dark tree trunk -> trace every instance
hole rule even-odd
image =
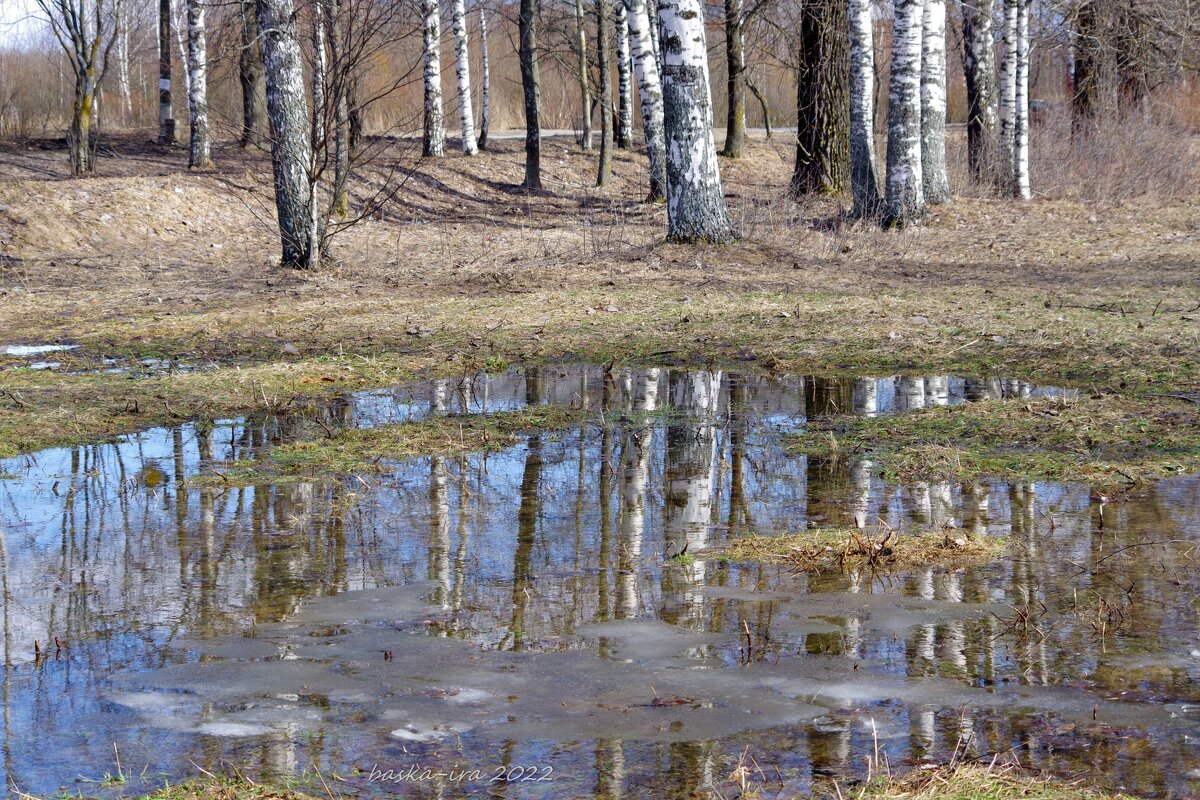
[[[849,94],[849,33],[846,3],[842,0],[803,0],[797,82],[797,150],[791,190],[793,196],[815,193],[837,194],[846,190],[850,177]]]
[[[525,148],[526,160],[523,186],[527,189],[538,189],[542,188],[540,168],[540,85],[536,39],[536,0],[521,0],[519,15],[519,54],[523,93],[526,129]]]
[[[968,160],[971,177],[977,183],[989,182],[996,151],[996,139],[998,122],[993,6],[988,0],[961,0],[964,47],[964,73],[967,97]]]
[[[612,86],[610,62],[609,58],[611,45],[609,4],[608,0],[595,0],[597,27],[597,61],[599,76],[599,97],[601,128],[600,154],[597,177],[597,186],[604,186],[610,181],[612,164],[613,134]]]
[[[261,45],[259,41],[258,30],[254,15],[253,0],[240,0],[241,46],[239,57],[239,81],[241,89],[243,115],[241,136],[239,142],[241,147],[261,147],[264,143],[264,130],[266,126],[264,76]]]
[[[1076,129],[1086,125],[1095,115],[1098,91],[1098,37],[1096,9],[1090,0],[1084,2],[1079,8],[1076,23],[1074,49],[1072,106],[1074,125]]]
[[[171,0],[160,0],[159,7],[159,124],[159,143],[166,145],[175,144],[176,138],[175,121],[173,117],[171,85],[172,19]]]
[[[727,105],[726,138],[721,155],[731,158],[739,158],[743,150],[746,126],[745,119],[745,84],[743,79],[744,65],[744,38],[742,12],[743,8],[743,0],[725,0],[725,18],[727,81]]]

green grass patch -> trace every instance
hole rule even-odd
[[[1102,486],[1122,486],[1193,471],[1200,467],[1200,405],[1171,397],[1105,395],[1078,399],[1045,398],[970,403],[879,417],[831,417],[812,421],[806,431],[790,438],[791,450],[822,458],[865,457],[871,459],[880,473],[894,479],[974,478],[986,476],[1079,481]]]

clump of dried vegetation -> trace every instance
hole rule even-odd
[[[775,536],[751,536],[735,540],[721,554],[730,561],[754,561],[781,565],[797,571],[820,572],[853,568],[865,568],[878,571],[901,570],[924,566],[954,567],[987,562],[1000,557],[1007,549],[1008,541],[1000,536],[973,537],[963,531],[951,528],[935,531],[898,532],[880,520],[873,531],[854,528],[810,528],[802,532]]]

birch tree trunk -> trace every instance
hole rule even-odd
[[[627,149],[632,146],[632,86],[631,73],[632,69],[628,18],[624,0],[616,0],[615,18],[616,50],[618,81],[618,112],[616,132],[616,144],[618,148]]]
[[[122,14],[117,33],[116,45],[118,90],[121,104],[121,116],[123,124],[127,125],[131,122],[133,113],[132,104],[132,95],[130,73],[130,62],[129,31],[131,22],[127,15]]]
[[[874,58],[873,25],[870,0],[848,0],[850,38],[850,125],[852,212],[857,218],[877,218],[882,210],[876,163],[874,119]]]
[[[242,99],[242,130],[239,142],[241,147],[261,147],[264,143],[264,130],[266,126],[264,103],[264,75],[262,59],[262,51],[254,9],[254,0],[240,0],[241,46],[239,57],[239,81]]]
[[[188,42],[188,95],[190,134],[189,167],[195,169],[212,167],[207,102],[207,51],[205,21],[205,11],[202,0],[187,0]]]
[[[171,85],[171,78],[172,17],[171,0],[160,0],[159,9],[159,144],[170,145],[176,142],[175,121],[173,117]]]
[[[266,95],[276,202],[282,249],[282,265],[291,268],[314,268],[320,263],[320,245],[313,222],[316,216],[313,188],[309,173],[312,163],[309,118],[295,8],[292,0],[255,0],[259,28],[262,34],[266,79]]]
[[[540,81],[536,40],[536,0],[520,0],[519,23],[519,54],[522,82],[526,130],[525,147],[526,161],[523,187],[530,190],[542,188],[540,169]]]
[[[642,116],[643,131],[648,153],[650,180],[649,202],[663,202],[666,198],[666,165],[662,95],[662,85],[650,33],[651,24],[647,9],[647,0],[625,0]]]
[[[1000,67],[1000,109],[998,155],[997,161],[1000,166],[997,177],[1001,190],[1010,191],[1012,186],[1015,140],[1014,136],[1016,116],[1016,43],[1019,0],[1004,0],[1004,25],[1002,33],[1002,57]]]
[[[726,138],[721,155],[731,158],[741,158],[745,137],[745,86],[743,78],[744,63],[743,0],[725,0],[725,25],[727,80],[727,105]]]
[[[597,62],[599,74],[599,97],[601,128],[601,140],[597,179],[597,186],[606,186],[611,178],[613,138],[613,117],[611,71],[609,58],[611,50],[609,0],[595,0],[597,27]]]
[[[490,71],[488,47],[486,6],[481,2],[479,12],[479,20],[481,47],[481,115],[477,145],[481,150],[485,148],[489,130],[490,102]]]
[[[836,194],[844,191],[850,176],[848,83],[849,79],[849,43],[847,16],[848,8],[845,0],[803,0],[797,80],[797,145],[795,165],[790,191],[794,197],[812,193]]]
[[[960,0],[964,42],[964,73],[967,97],[968,160],[970,173],[974,181],[982,184],[994,168],[997,128],[995,59],[993,35],[993,5],[991,0]]]
[[[736,239],[723,194],[712,128],[713,118],[704,25],[703,4],[698,0],[660,0],[659,8],[663,65],[664,123],[665,128],[668,223],[668,240],[680,242],[696,241],[727,242]]]
[[[340,219],[348,213],[348,183],[350,164],[351,134],[350,130],[348,84],[352,65],[348,63],[343,39],[342,0],[320,0],[321,11],[325,15],[332,73],[331,89],[334,114],[334,138],[335,144],[333,194],[332,210]]]
[[[326,96],[326,85],[328,77],[328,59],[325,46],[326,35],[324,15],[321,8],[321,0],[311,0],[311,38],[312,60],[311,83],[312,113],[312,146],[315,152],[321,152],[325,149],[327,138],[326,134],[328,110],[328,104]]]
[[[423,157],[439,157],[443,155],[445,138],[441,80],[440,47],[441,30],[438,0],[422,0],[424,59],[424,112],[423,135]]]
[[[581,105],[581,145],[583,150],[587,151],[592,149],[592,130],[591,125],[592,113],[587,52],[586,21],[583,0],[575,0],[576,30],[576,46],[578,54],[578,64],[577,77],[580,89]]]
[[[889,91],[888,148],[886,206],[885,223],[891,226],[904,226],[918,221],[925,213],[921,144],[921,72],[924,5],[923,0],[896,0],[893,41],[893,60]]]
[[[951,198],[946,159],[946,0],[924,0],[922,48],[921,109],[922,165],[926,202],[932,205],[948,204]]]
[[[469,156],[479,153],[475,135],[469,60],[469,44],[466,20],[465,0],[454,0],[452,19],[452,30],[455,41],[456,53],[456,78],[459,94],[461,131],[463,152]]]
[[[1018,199],[1027,200],[1032,198],[1029,167],[1030,101],[1030,47],[1029,30],[1030,0],[1019,0],[1016,31],[1015,103],[1013,161],[1013,193]]]

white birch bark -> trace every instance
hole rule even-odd
[[[441,80],[440,48],[441,26],[438,0],[422,0],[424,59],[424,100],[423,155],[429,157],[441,157],[444,153],[445,137]]]
[[[1029,30],[1030,0],[1019,0],[1016,31],[1015,102],[1013,132],[1013,193],[1018,199],[1029,200],[1032,196],[1029,169],[1030,89],[1030,45]]]
[[[998,145],[999,180],[1003,189],[1010,189],[1012,181],[1012,168],[1015,144],[1016,100],[1016,65],[1017,57],[1016,44],[1019,0],[1004,0],[1004,21],[1002,33],[1002,57],[1000,67],[1000,113]]]
[[[618,76],[618,112],[616,132],[616,144],[618,148],[627,149],[632,145],[632,94],[630,40],[627,10],[623,0],[617,0],[615,29],[616,37],[616,53]]]
[[[160,0],[159,9],[159,33],[158,37],[159,55],[159,143],[165,145],[174,144],[176,139],[175,123],[173,115],[172,93],[171,44],[173,15],[171,8],[171,0]]]
[[[206,168],[211,166],[209,123],[207,103],[207,54],[204,0],[187,0],[188,50],[187,66],[189,119],[190,131],[189,168]]]
[[[920,0],[896,0],[893,42],[893,59],[889,96],[887,187],[886,196],[886,223],[901,226],[918,221],[925,211],[921,145],[921,75],[923,19],[924,3]]]
[[[949,203],[951,198],[946,159],[946,115],[947,111],[946,88],[946,0],[925,0],[922,39],[921,117],[922,141],[922,168],[926,201],[933,206]]]
[[[704,24],[704,7],[700,0],[661,0],[659,12],[662,59],[667,182],[668,238],[674,241],[695,241],[726,242],[735,238],[722,189],[712,126],[713,118]]]
[[[650,186],[649,201],[662,202],[666,197],[666,178],[664,124],[660,73],[650,34],[651,24],[647,8],[647,0],[625,0],[632,52],[638,86],[644,136],[649,160]]]
[[[320,0],[314,0],[311,4],[311,37],[312,59],[311,85],[312,107],[312,143],[314,151],[321,152],[327,140],[326,129],[327,112],[326,83],[328,75],[328,57],[326,51],[325,19],[320,4]]]
[[[478,151],[475,135],[469,61],[469,44],[466,20],[465,0],[455,0],[452,15],[452,30],[455,41],[456,53],[456,78],[459,95],[462,144],[463,152],[468,155],[476,155]]]
[[[263,41],[264,66],[267,79],[267,106],[276,201],[282,248],[282,262],[285,267],[314,268],[320,260],[320,241],[313,236],[312,222],[315,206],[309,172],[312,162],[309,118],[295,8],[292,0],[256,0],[256,13]]]
[[[485,147],[489,129],[490,103],[490,70],[488,48],[486,7],[481,3],[479,13],[480,38],[481,42],[481,111],[479,131],[477,145],[481,150]]]
[[[879,192],[876,158],[874,119],[875,70],[872,15],[870,0],[849,0],[848,16],[851,41],[850,70],[851,136],[851,180],[854,215],[860,218],[873,218],[880,214],[882,203]]]
[[[592,149],[592,136],[591,119],[592,115],[588,71],[585,16],[583,0],[575,0],[576,36],[576,44],[578,55],[577,79],[579,84],[581,103],[581,148],[586,151]]]

